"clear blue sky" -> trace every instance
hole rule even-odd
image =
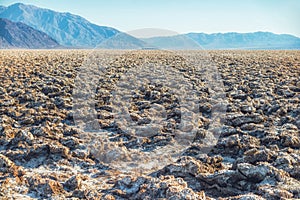
[[[144,28],[155,28],[168,29],[179,33],[196,32],[214,33],[215,32],[243,32],[266,31],[277,33],[286,33],[295,35],[300,37],[300,0],[111,0],[22,0],[18,1],[14,0],[0,0],[0,5],[7,6],[16,2],[20,2],[54,10],[73,13],[81,16],[96,24],[114,27],[122,31],[129,31]]]

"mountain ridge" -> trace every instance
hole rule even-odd
[[[171,36],[167,36],[147,38],[137,38],[111,27],[94,24],[82,17],[68,12],[57,12],[46,8],[42,8],[32,5],[28,5],[21,3],[16,3],[6,7],[0,5],[0,18],[5,18],[14,22],[21,22],[33,28],[46,33],[66,48],[92,48],[125,49],[142,49],[148,47],[162,49],[300,49],[300,38],[289,34],[277,34],[270,32],[266,32],[260,31],[248,33],[229,32],[225,33],[212,33],[210,34],[193,32]]]
[[[104,26],[99,26],[90,22],[84,18],[78,15],[74,15],[70,13],[66,12],[58,12],[48,9],[44,8],[40,8],[32,5],[27,5],[20,3],[16,3],[4,8],[0,13],[0,17],[8,19],[14,22],[21,22],[30,26],[40,31],[44,32],[53,38],[61,44],[67,47],[77,47],[88,48],[93,47],[98,44],[107,39],[120,32],[116,29],[110,27]]]
[[[179,41],[175,38],[178,37],[185,38],[186,41],[191,40],[196,44],[193,48],[196,49],[300,49],[300,38],[289,34],[277,34],[270,32],[256,31],[258,32],[242,33],[235,32],[221,33],[213,33],[209,34],[205,33],[190,33],[182,34],[175,36],[168,36],[147,38],[143,38],[144,41],[154,46],[164,49],[180,49],[181,46],[173,46],[171,45]]]
[[[36,30],[29,26],[23,23],[19,22],[13,22],[9,20],[0,18],[0,47],[1,49],[6,48],[19,48],[38,49],[59,48],[60,46],[55,40],[47,35],[47,34],[40,31]]]

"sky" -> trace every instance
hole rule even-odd
[[[178,33],[199,32],[209,33],[226,32],[244,32],[267,31],[277,33],[285,33],[294,35],[300,37],[300,0],[104,0],[18,0],[0,0],[0,5],[7,6],[18,2],[29,4],[62,12],[68,12],[79,15],[96,24],[103,26],[110,26],[122,31],[126,32],[138,29],[149,28],[167,29]]]

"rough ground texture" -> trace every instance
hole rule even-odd
[[[90,52],[81,50],[59,51],[0,51],[0,199],[182,199],[300,199],[300,51],[208,51],[209,55],[218,68],[224,88],[224,98],[227,102],[222,126],[218,128],[220,136],[216,145],[206,154],[202,153],[203,142],[210,123],[212,109],[211,92],[207,89],[205,79],[195,79],[187,64],[176,68],[183,61],[177,56],[167,56],[158,51],[143,51],[124,56],[110,63],[110,67],[106,77],[101,77],[97,89],[95,110],[99,126],[109,133],[108,139],[115,149],[132,150],[151,152],[159,147],[172,144],[174,137],[168,128],[176,127],[181,119],[176,98],[168,89],[158,85],[146,85],[133,92],[135,99],[129,108],[133,122],[146,125],[151,118],[148,111],[149,105],[154,103],[165,108],[167,115],[165,125],[154,134],[140,140],[137,136],[122,132],[112,116],[113,107],[110,103],[110,95],[118,79],[126,70],[139,64],[138,60],[147,58],[160,60],[162,64],[172,65],[190,79],[199,91],[199,115],[202,121],[197,125],[199,130],[191,142],[186,144],[186,149],[178,155],[175,161],[150,172],[141,174],[140,170],[132,171],[121,170],[115,167],[113,160],[117,157],[118,151],[106,152],[106,146],[99,155],[88,146],[82,130],[78,128],[74,122],[73,101],[73,92],[76,77],[82,64]]]

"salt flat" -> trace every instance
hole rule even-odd
[[[242,199],[246,196],[256,199],[300,198],[300,64],[300,51],[178,51],[138,50],[134,51],[82,50],[2,50],[0,57],[0,198],[30,198],[117,199],[209,199],[220,197],[224,199]]]

